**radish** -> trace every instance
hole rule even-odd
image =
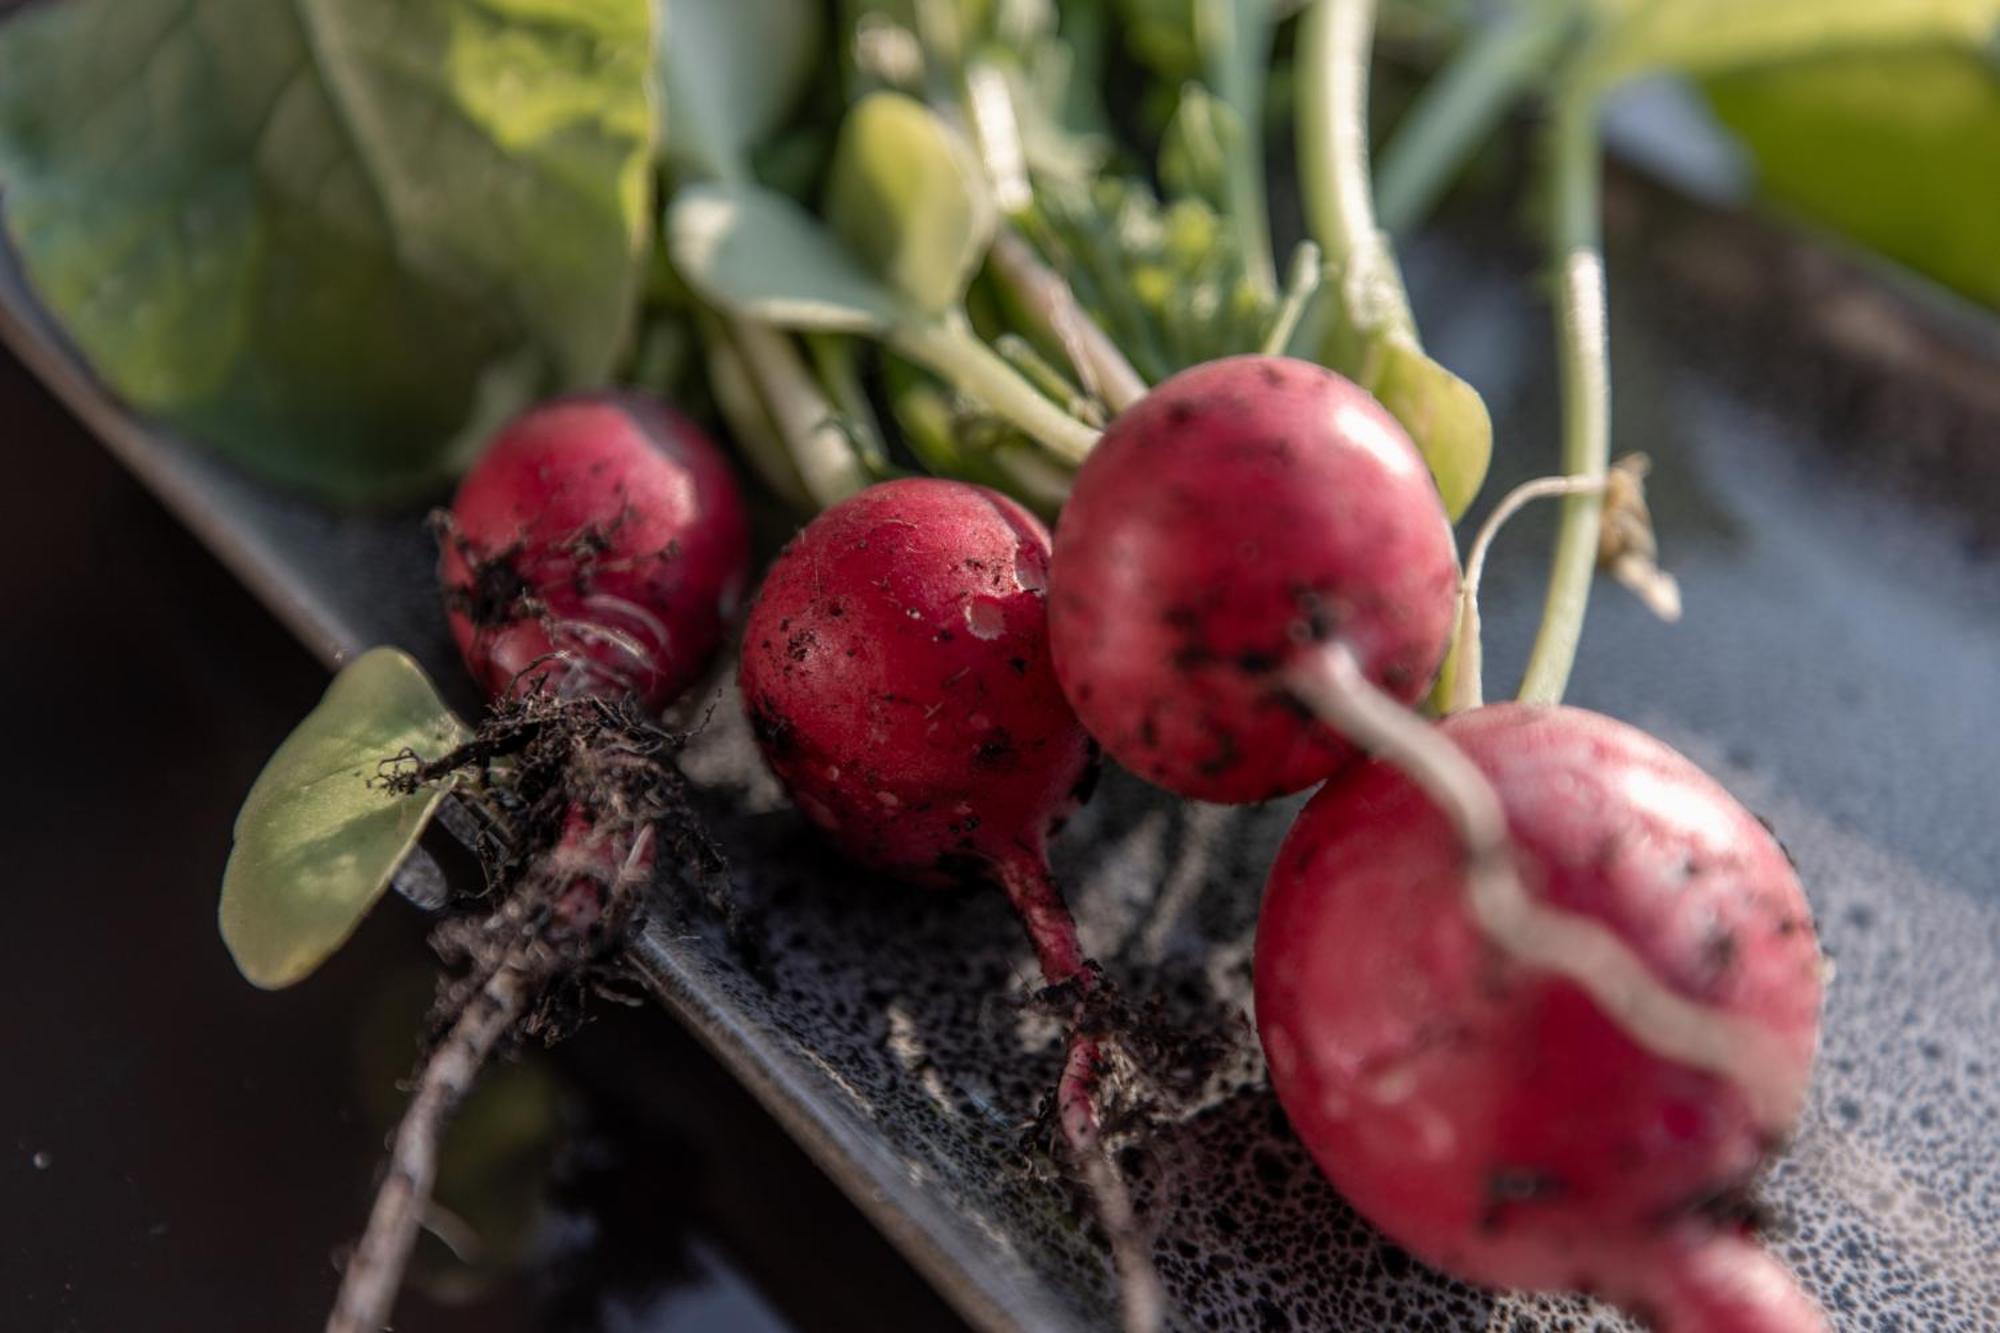
[[[1795,1125],[1816,1043],[1823,970],[1808,907],[1784,852],[1758,821],[1684,757],[1631,727],[1579,709],[1507,704],[1455,715],[1412,745],[1379,733],[1364,738],[1421,780],[1380,761],[1356,768],[1322,790],[1301,814],[1277,855],[1259,924],[1255,960],[1256,1015],[1275,1090],[1321,1170],[1362,1214],[1422,1258],[1465,1278],[1500,1286],[1599,1291],[1668,1330],[1800,1330],[1822,1327],[1820,1314],[1777,1265],[1717,1216]],[[1485,854],[1495,847],[1519,875],[1496,875]]]
[[[1059,689],[1048,653],[1049,544],[1045,528],[1031,513],[993,490],[959,482],[920,477],[877,484],[822,513],[778,556],[758,594],[746,624],[739,678],[743,699],[763,755],[805,815],[854,860],[919,884],[990,883],[1005,889],[1021,918],[1048,985],[1071,987],[1078,1004],[1056,1101],[1061,1130],[1095,1191],[1126,1287],[1126,1319],[1135,1328],[1157,1323],[1158,1295],[1149,1260],[1134,1237],[1128,1201],[1102,1150],[1094,1091],[1102,1052],[1098,1040],[1076,1029],[1083,1002],[1101,984],[1047,866],[1047,838],[1088,793],[1096,772],[1094,747]]]
[[[672,742],[649,721],[695,681],[719,644],[745,579],[748,541],[745,510],[722,456],[692,424],[642,394],[622,393],[561,398],[532,409],[504,427],[464,480],[442,527],[440,576],[451,627],[468,668],[498,706],[473,743],[418,770],[412,783],[471,773],[461,792],[501,785],[500,799],[478,801],[495,846],[479,848],[504,891],[498,906],[469,932],[448,921],[438,937],[470,962],[470,982],[439,1006],[447,1030],[423,1064],[391,1149],[390,1165],[327,1322],[329,1333],[372,1333],[386,1324],[433,1183],[442,1128],[492,1049],[533,1016],[547,993],[611,956],[642,915],[661,825],[680,822],[676,844],[685,854],[706,847],[680,799],[680,778],[663,755]]]
[[[1110,754],[1134,772],[1186,797],[1223,802],[1256,801],[1303,789],[1337,771],[1355,752],[1335,731],[1302,712],[1281,679],[1288,662],[1328,644],[1345,645],[1370,682],[1407,705],[1422,697],[1449,644],[1458,576],[1452,534],[1430,473],[1403,430],[1375,400],[1347,379],[1310,363],[1273,356],[1239,356],[1200,365],[1165,381],[1115,420],[1079,472],[1057,526],[1052,570],[1051,635],[1056,671],[1079,717]]]
[[[545,685],[566,696],[634,694],[655,713],[692,684],[717,649],[743,587],[747,568],[747,522],[741,498],[721,454],[693,424],[644,394],[627,392],[564,398],[537,406],[505,427],[463,481],[449,513],[441,565],[452,631],[470,672],[492,696]]]

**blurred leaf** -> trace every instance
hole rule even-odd
[[[742,174],[748,152],[777,129],[816,69],[826,43],[823,7],[812,0],[663,0],[663,20],[657,32],[665,155],[671,167],[697,178],[734,178]]]
[[[900,313],[894,294],[873,278],[808,212],[782,196],[748,185],[692,187],[677,194],[668,213],[667,230],[674,264],[703,299],[744,317],[787,328],[880,334],[897,321]]]
[[[1219,101],[1199,83],[1183,84],[1178,103],[1163,137],[1159,158],[1160,180],[1169,196],[1196,198],[1215,211],[1226,207],[1230,155],[1243,151],[1243,130],[1231,108]]]
[[[1608,25],[1583,58],[1577,75],[1588,90],[1602,91],[1640,75],[1665,70],[1701,75],[1749,66],[1917,43],[1952,42],[1975,48],[1991,40],[2000,21],[2000,0],[1595,0]]]
[[[1196,6],[1203,0],[1114,0],[1127,47],[1132,57],[1170,87],[1200,76],[1204,69],[1196,22]]]
[[[969,147],[941,118],[918,101],[898,93],[876,91],[855,104],[846,117],[835,152],[826,210],[829,224],[857,257],[921,311],[932,314],[957,306],[992,237],[998,217],[982,171]]]
[[[1778,204],[2000,309],[2000,247],[1994,233],[2000,222],[2000,65],[1970,52],[1933,48],[1862,54],[1715,77],[1706,88],[1719,118],[1740,137],[1756,158],[1762,191]]]
[[[1492,435],[1490,418],[1482,398],[1471,386],[1409,342],[1390,342],[1379,347],[1364,384],[1410,434],[1436,481],[1447,512],[1454,521],[1465,513],[1481,490],[1490,462]]]
[[[270,477],[352,502],[412,493],[449,470],[453,443],[483,398],[490,412],[551,388],[604,381],[626,334],[648,242],[650,11],[647,0],[601,0],[577,6],[449,0],[410,6],[391,0],[77,0],[38,7],[0,26],[0,184],[6,228],[36,292],[105,383],[140,411],[164,417]]]
[[[410,794],[393,794],[380,781],[384,763],[408,752],[435,759],[468,740],[469,732],[441,701],[419,667],[398,650],[377,647],[344,667],[320,703],[282,744],[254,783],[236,820],[234,845],[225,870],[219,914],[221,934],[244,977],[263,989],[289,986],[312,972],[346,940],[384,891],[450,786],[444,782]]]

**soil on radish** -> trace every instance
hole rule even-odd
[[[455,976],[442,987],[432,1023],[442,1032],[487,975],[529,939],[548,951],[549,984],[523,1029],[553,1039],[574,1025],[585,993],[621,985],[623,949],[643,923],[653,875],[631,880],[591,873],[551,874],[537,870],[583,816],[601,846],[629,847],[649,831],[659,872],[727,916],[726,867],[689,800],[688,785],[674,761],[688,737],[648,716],[635,699],[559,698],[542,689],[496,703],[469,743],[430,762],[390,760],[383,781],[391,790],[412,791],[453,777],[485,883],[454,898],[432,942]]]

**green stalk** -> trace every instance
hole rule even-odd
[[[1573,7],[1558,0],[1543,0],[1507,11],[1503,17],[1473,34],[1442,72],[1428,82],[1383,151],[1375,188],[1375,203],[1381,227],[1393,234],[1405,232],[1422,220],[1482,140],[1488,138],[1506,110],[1547,73],[1570,30]]]
[[[1217,97],[1235,112],[1243,140],[1229,156],[1225,182],[1230,218],[1238,234],[1240,249],[1249,279],[1258,295],[1275,300],[1279,288],[1271,243],[1264,174],[1262,129],[1264,84],[1272,29],[1271,0],[1197,0],[1195,13],[1198,38],[1205,57],[1207,79]]]
[[[1551,250],[1558,264],[1557,351],[1563,410],[1562,466],[1566,476],[1601,478],[1609,465],[1610,393],[1606,292],[1600,241],[1600,152],[1596,129],[1597,101],[1585,92],[1573,92],[1559,103],[1551,128],[1552,212]],[[1598,549],[1602,491],[1565,498],[1542,618],[1518,697],[1524,702],[1560,702],[1570,676],[1585,616]]]
[[[844,335],[810,332],[803,337],[816,374],[838,411],[864,467],[877,478],[892,475],[894,470],[874,410],[867,397],[856,362],[858,345],[853,339]]]
[[[759,321],[734,318],[725,321],[730,339],[766,409],[789,450],[794,467],[812,501],[822,509],[866,487],[874,479],[789,335]]]
[[[1320,246],[1330,273],[1337,275],[1343,307],[1339,322],[1356,342],[1351,360],[1358,369],[1365,365],[1367,343],[1390,336],[1415,341],[1415,327],[1401,279],[1374,213],[1367,138],[1367,101],[1375,10],[1374,0],[1318,0],[1303,14],[1297,40],[1299,165],[1309,230]]]
[[[962,315],[953,314],[935,319],[902,325],[891,330],[887,339],[896,350],[925,366],[1029,435],[1058,457],[1074,466],[1081,463],[1097,442],[1100,432],[1075,419],[1036,389],[974,334]]]

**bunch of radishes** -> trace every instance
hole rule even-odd
[[[1047,870],[1046,840],[1089,787],[1095,739],[1132,771],[1191,799],[1257,801],[1325,782],[1284,843],[1270,878],[1256,950],[1257,1020],[1278,1095],[1320,1166],[1356,1207],[1421,1257],[1481,1283],[1598,1291],[1670,1329],[1813,1328],[1819,1316],[1784,1273],[1739,1233],[1728,1208],[1797,1117],[1816,1036],[1821,961],[1799,884],[1769,832],[1686,760],[1627,726],[1575,709],[1496,704],[1430,723],[1413,712],[1443,661],[1461,588],[1451,535],[1434,486],[1405,434],[1373,399],[1334,373],[1296,360],[1241,356],[1183,372],[1118,417],[1081,471],[1051,545],[1039,521],[996,492],[945,479],[876,485],[814,519],[773,565],[746,625],[740,685],[761,748],[804,814],[855,860],[924,883],[988,882],[1010,894],[1050,983],[1084,1001],[1098,981]],[[688,431],[637,431],[631,406],[565,404],[514,426],[462,489],[445,566],[469,663],[498,685],[641,690],[657,705],[700,668],[733,574],[741,513]],[[1097,1039],[1076,1035],[1057,1096],[1060,1124],[1082,1170],[1101,1172],[1093,1094]],[[535,651],[496,669],[492,648],[527,637]]]
[[[1130,1324],[1156,1323],[1159,1294],[1098,1130],[1101,1036],[1080,1023],[1100,980],[1047,869],[1046,841],[1090,787],[1098,744],[1137,774],[1186,797],[1243,803],[1325,784],[1287,837],[1270,877],[1256,948],[1257,1021],[1278,1096],[1322,1170],[1359,1210],[1424,1259],[1481,1283],[1599,1291],[1668,1329],[1809,1329],[1820,1316],[1785,1273],[1741,1234],[1729,1205],[1796,1120],[1815,1042],[1822,973],[1812,924],[1796,879],[1770,833],[1689,762],[1627,726],[1576,709],[1503,704],[1428,722],[1416,712],[1448,649],[1462,589],[1451,533],[1433,479],[1394,417],[1350,381],[1305,361],[1247,355],[1208,363],[1163,382],[1115,420],[1081,469],[1055,533],[1001,494],[951,479],[911,478],[868,488],[810,522],[774,563],[746,623],[739,683],[760,747],[804,814],[853,859],[924,884],[989,883],[1008,893],[1076,1025],[1054,1103],[1058,1125],[1117,1245]],[[743,575],[744,513],[726,469],[692,425],[630,396],[558,401],[514,423],[467,478],[443,530],[446,597],[468,666],[496,697],[657,711],[695,680],[719,642]],[[577,732],[559,833],[520,876],[517,944],[492,967],[439,1051],[458,1060],[412,1107],[411,1145],[419,1150],[479,1059],[604,932],[638,918],[653,860],[648,755],[623,756],[635,733],[613,725]],[[400,1139],[398,1163],[351,1271],[334,1327],[368,1329],[384,1315],[427,1179]]]
[[[1315,234],[1285,292],[1274,283],[1254,174],[1230,186],[1234,240],[1203,301],[1126,311],[1140,334],[1255,328],[1263,354],[1213,358],[1149,385],[1074,287],[1110,288],[1153,264],[1145,247],[1089,258],[1093,203],[1039,184],[1028,150],[1022,87],[930,33],[911,56],[876,23],[856,69],[879,86],[855,103],[832,164],[827,226],[753,179],[740,144],[678,182],[666,225],[672,262],[701,307],[719,403],[776,491],[835,502],[776,556],[744,626],[738,684],[760,748],[800,812],[853,860],[922,885],[987,884],[1010,896],[1069,1029],[1052,1119],[1114,1247],[1129,1327],[1156,1326],[1164,1300],[1103,1135],[1102,1071],[1120,1036],[1048,863],[1048,840],[1092,785],[1100,748],[1138,775],[1185,798],[1242,804],[1320,787],[1283,844],[1267,884],[1255,954],[1256,1020],[1278,1098],[1322,1171],[1359,1211],[1428,1262],[1483,1284],[1597,1291],[1667,1330],[1817,1329],[1819,1311],[1743,1231],[1738,1196],[1797,1120],[1816,1040],[1822,964],[1800,885],[1770,833],[1684,758],[1626,725],[1553,703],[1471,707],[1434,721],[1421,712],[1457,635],[1460,672],[1477,685],[1476,556],[1463,577],[1450,525],[1483,477],[1489,431],[1477,394],[1422,354],[1393,263],[1369,213],[1362,112],[1371,9],[1357,0],[1319,0],[1300,23],[1300,146]],[[467,477],[441,529],[447,607],[467,665],[499,709],[473,740],[402,775],[406,787],[466,780],[517,833],[496,907],[482,900],[470,970],[423,1076],[332,1326],[381,1326],[426,1192],[438,1127],[481,1059],[563,982],[615,961],[640,918],[678,781],[652,718],[699,679],[726,636],[747,566],[745,513],[726,465],[691,423],[630,393],[558,400],[514,421]],[[1595,501],[1568,510],[1536,697],[1561,696],[1595,547]],[[1215,6],[1261,19],[1213,45],[1211,77],[1256,118],[1254,59],[1276,20],[1261,6]],[[1574,341],[1603,340],[1590,315],[1595,270],[1582,250],[1565,258]],[[983,332],[971,315],[976,272],[1041,339]],[[1604,493],[1602,430],[1577,430],[1566,490]],[[862,482],[900,469],[1000,479],[1059,514],[1054,536],[1014,499],[947,474]],[[1290,347],[1345,367],[1360,381],[1275,353]],[[1577,402],[1603,406],[1584,357]]]
[[[775,564],[747,627],[741,686],[765,754],[806,814],[857,859],[925,881],[984,879],[1010,892],[1052,983],[1088,977],[1067,915],[1048,885],[1043,843],[1071,807],[1089,760],[1086,732],[1134,772],[1188,798],[1250,802],[1326,783],[1290,832],[1271,875],[1256,950],[1257,1020],[1278,1094],[1315,1160],[1356,1207],[1416,1253],[1452,1272],[1491,1285],[1597,1290],[1669,1329],[1813,1328],[1820,1317],[1781,1269],[1720,1218],[1796,1120],[1816,1037],[1822,973],[1811,919],[1787,859],[1761,824],[1678,754],[1627,726],[1576,709],[1497,704],[1431,724],[1409,710],[1430,687],[1448,646],[1460,589],[1453,542],[1436,489],[1404,432],[1373,399],[1329,370],[1275,357],[1210,362],[1164,383],[1117,419],[1081,470],[1049,550],[1037,524],[1000,496],[956,482],[896,482],[866,491],[812,522]],[[1064,1075],[1064,1119],[1089,1099],[1083,1052]]]

